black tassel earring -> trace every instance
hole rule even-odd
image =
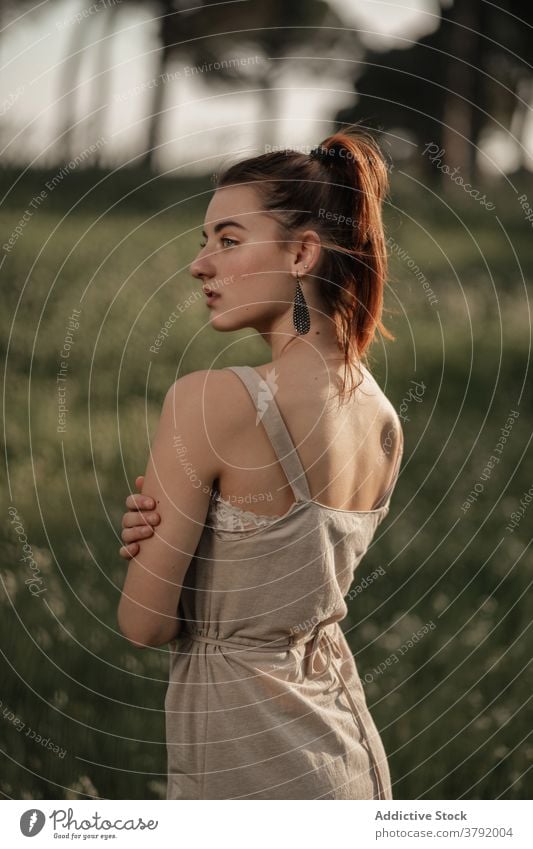
[[[309,311],[300,283],[300,278],[297,272],[297,283],[293,309],[293,323],[298,335],[303,335],[309,332],[310,328],[310,316]]]

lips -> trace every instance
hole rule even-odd
[[[214,300],[220,296],[219,293],[217,293],[211,290],[207,290],[205,293],[206,298],[206,302],[209,304],[213,302]]]

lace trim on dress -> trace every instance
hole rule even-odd
[[[280,518],[280,516],[274,515],[267,516],[259,514],[239,508],[224,499],[217,493],[211,497],[210,510],[210,516],[211,522],[217,530],[236,531],[242,531],[253,530],[264,527]]]

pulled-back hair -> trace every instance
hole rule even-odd
[[[312,271],[318,283],[319,295],[325,314],[334,320],[338,347],[344,356],[344,377],[341,395],[346,393],[346,374],[361,361],[368,367],[367,351],[373,341],[377,329],[388,339],[396,339],[382,324],[383,297],[388,265],[382,216],[382,202],[388,191],[388,172],[386,162],[375,139],[360,128],[350,128],[327,138],[309,154],[289,149],[266,153],[231,165],[217,178],[216,187],[243,184],[248,184],[258,192],[264,209],[274,215],[280,226],[280,237],[291,242],[297,230],[314,229],[320,236],[323,250],[321,263]],[[352,384],[351,392],[358,387]]]

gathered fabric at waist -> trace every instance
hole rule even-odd
[[[275,652],[289,650],[295,646],[296,642],[292,637],[266,641],[235,635],[230,638],[208,635],[203,633],[199,630],[189,627],[179,632],[177,639],[188,638],[196,641],[221,647],[229,652],[249,649],[256,651]]]
[[[224,652],[231,653],[235,652],[242,653],[258,651],[271,654],[291,650],[311,643],[310,651],[306,655],[306,674],[312,677],[318,673],[323,674],[330,666],[332,657],[342,658],[342,651],[335,637],[336,632],[339,627],[338,622],[331,622],[324,625],[318,625],[313,630],[298,635],[293,634],[279,640],[263,641],[237,635],[228,638],[206,635],[199,630],[190,627],[180,632],[178,639],[182,637],[223,648]],[[325,664],[321,667],[319,661],[320,653],[325,660]]]

